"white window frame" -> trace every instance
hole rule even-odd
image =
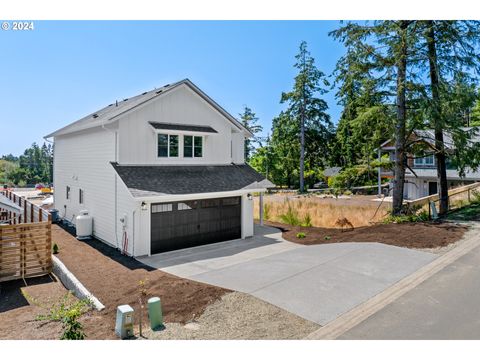
[[[430,155],[417,158],[414,158],[414,166],[435,166],[435,159],[433,154]],[[432,162],[431,163],[427,163],[426,160],[427,158],[431,158],[432,160]]]
[[[173,158],[180,158],[180,148],[181,146],[180,141],[180,137],[182,137],[178,134],[174,134],[158,132],[156,134],[156,154],[158,159]],[[159,142],[159,135],[166,135],[167,137],[167,156],[165,157],[161,156],[160,157],[158,152]],[[177,156],[170,156],[170,137],[172,136],[176,136],[178,140],[177,141]]]
[[[195,158],[203,158],[204,156],[205,142],[205,136],[201,135],[196,135],[185,134],[182,138],[182,146],[183,158],[188,158],[186,159]],[[192,143],[191,147],[192,151],[192,156],[185,156],[185,137],[187,136],[192,138]],[[202,156],[195,156],[195,138],[201,138],[202,150]]]

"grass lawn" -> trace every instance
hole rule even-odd
[[[480,221],[480,203],[476,203],[469,205],[454,211],[449,214],[448,213],[447,219],[449,220],[466,221]]]

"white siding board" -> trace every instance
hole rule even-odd
[[[182,86],[124,115],[119,121],[119,164],[228,164],[232,162],[231,145],[231,140],[233,125],[222,115],[193,91],[186,86]],[[157,158],[156,133],[148,121],[210,126],[219,133],[206,135],[204,139],[203,158]],[[234,145],[244,148],[237,139]],[[237,155],[238,163],[243,162],[239,159],[244,155]],[[235,149],[237,153],[240,149]],[[245,136],[241,133],[241,137]]]
[[[109,243],[114,244],[114,225],[113,221],[114,205],[114,180],[116,175],[109,161],[115,160],[115,137],[113,133],[100,129],[55,138],[54,155],[54,171],[55,205],[61,216],[74,223],[80,210],[88,210],[94,219],[93,227],[95,236]],[[84,189],[84,204],[79,204],[79,189]],[[66,186],[70,186],[70,199],[66,200]]]

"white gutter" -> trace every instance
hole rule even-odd
[[[256,188],[254,189],[242,189],[233,191],[217,192],[186,194],[179,194],[171,195],[173,194],[158,195],[148,196],[134,197],[135,201],[156,202],[172,202],[186,200],[195,200],[217,198],[239,196],[250,193],[259,192],[265,192],[268,190],[265,188]]]

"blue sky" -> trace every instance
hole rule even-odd
[[[0,125],[0,155],[10,153],[18,155],[33,142],[42,142],[43,136],[98,109],[115,101],[188,77],[235,117],[246,104],[256,112],[266,133],[271,127],[271,120],[284,108],[279,102],[281,92],[291,90],[296,72],[293,66],[300,41],[306,40],[318,67],[327,74],[331,74],[339,57],[343,54],[345,48],[328,36],[328,32],[338,27],[339,21],[237,21],[153,21],[149,22],[131,21],[64,21],[48,22],[35,22],[35,30],[19,32],[0,30]],[[325,95],[333,121],[337,122],[340,111],[333,92]]]

